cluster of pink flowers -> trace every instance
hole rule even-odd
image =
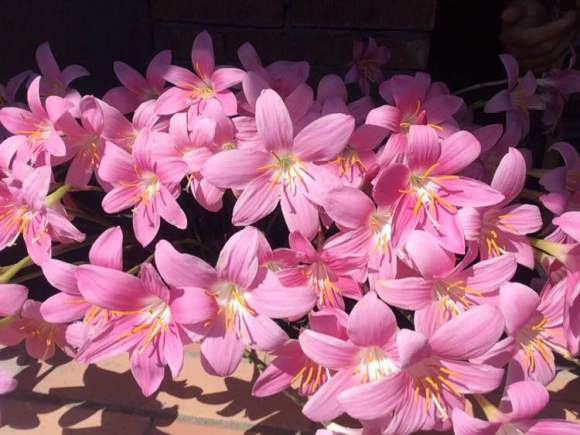
[[[73,90],[70,82],[89,73],[77,64],[60,69],[46,43],[36,51],[40,75],[22,73],[0,89],[0,123],[5,130],[0,145],[0,250],[26,249],[28,257],[0,270],[0,344],[11,346],[23,341],[32,358],[49,359],[58,347],[81,363],[93,363],[127,351],[134,378],[145,395],[155,394],[164,378],[166,365],[174,378],[181,370],[187,343],[201,343],[201,364],[209,375],[228,376],[235,372],[243,356],[267,355],[268,363],[252,388],[259,398],[290,389],[303,398],[303,413],[331,433],[407,434],[422,430],[453,430],[458,434],[525,433],[580,433],[572,422],[534,417],[550,401],[546,387],[556,375],[556,357],[575,361],[580,350],[580,158],[567,142],[552,146],[564,157],[565,166],[541,173],[540,183],[548,192],[536,195],[536,204],[521,201],[530,165],[527,152],[517,146],[530,130],[529,110],[541,110],[553,131],[567,96],[580,90],[580,74],[573,70],[553,71],[537,81],[531,72],[520,78],[516,60],[503,54],[509,86],[488,101],[485,112],[506,112],[506,124],[477,125],[467,103],[425,73],[384,78],[381,69],[390,54],[373,40],[355,45],[353,62],[344,80],[335,74],[323,77],[315,90],[307,84],[309,65],[305,62],[277,61],[265,67],[250,43],[238,50],[241,68],[215,65],[212,39],[205,31],[196,37],[191,53],[192,70],[171,64],[171,52],[163,51],[153,58],[144,75],[120,61],[113,66],[121,84],[100,98]],[[102,191],[100,207],[105,218],[132,218],[132,225],[110,226],[89,245],[77,225],[87,218],[74,206],[88,190]],[[194,203],[232,223],[219,255],[208,245],[188,250],[187,239],[199,240],[204,228],[187,203]],[[38,266],[56,292],[42,303],[34,300],[15,274],[27,265]],[[65,246],[90,246],[87,262],[71,264],[56,258]],[[143,262],[126,270],[124,254],[128,243],[154,252]],[[515,280],[517,268],[535,269],[536,277],[525,285]],[[15,389],[15,380],[0,370],[0,395]],[[358,428],[344,428],[332,422],[345,413],[360,422]],[[484,410],[485,421],[467,413],[468,401]],[[27,80],[27,104],[16,102],[19,86]],[[347,83],[360,85],[361,97],[350,101]],[[176,227],[165,240],[157,235],[167,226]],[[380,103],[368,96],[377,84]]]

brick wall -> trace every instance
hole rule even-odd
[[[212,34],[217,58],[219,63],[237,63],[236,50],[242,43],[249,41],[254,45],[265,63],[280,59],[293,60],[307,60],[312,65],[312,75],[315,79],[328,72],[344,73],[351,58],[353,39],[363,36],[371,35],[391,50],[392,59],[388,67],[392,70],[418,70],[426,68],[429,51],[429,32],[434,26],[436,0],[236,0],[151,0],[151,11],[153,23],[153,36],[155,51],[170,47],[174,52],[175,61],[187,65],[193,40],[196,34],[202,30],[207,30]]]

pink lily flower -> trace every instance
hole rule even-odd
[[[261,78],[267,82],[269,87],[274,90],[283,97],[290,95],[298,86],[305,83],[309,75],[310,67],[308,62],[302,61],[298,62],[284,61],[277,61],[264,67],[261,60],[254,47],[248,41],[240,46],[237,52],[240,62],[246,71],[258,74]]]
[[[288,388],[292,385],[297,385],[297,391],[302,396],[312,396],[328,380],[330,373],[328,369],[314,362],[302,350],[299,340],[291,339],[271,354],[276,356],[253,384],[252,395],[258,397],[267,397],[278,393]],[[348,317],[344,311],[330,308],[326,308],[320,311],[310,313],[309,320],[310,327],[313,331],[346,340],[347,336],[346,330]]]
[[[325,209],[328,214],[342,230],[333,240],[331,244],[344,247],[346,255],[361,256],[368,258],[367,271],[372,275],[378,274],[386,278],[395,278],[397,269],[397,261],[396,254],[391,245],[393,211],[395,198],[388,196],[383,188],[384,183],[392,183],[391,178],[381,177],[374,187],[372,192],[374,201],[361,191],[354,188],[345,186],[334,189],[329,192],[325,201]],[[366,273],[359,277],[364,281]]]
[[[0,182],[0,250],[13,245],[21,233],[29,255],[35,263],[40,264],[51,257],[51,243],[53,239],[62,242],[83,241],[85,236],[71,224],[71,223],[56,207],[47,205],[47,195],[51,178],[51,168],[47,166],[32,168],[22,165],[16,165],[18,175],[11,185]]]
[[[215,269],[197,257],[177,252],[168,242],[161,241],[156,245],[155,262],[165,281],[186,292],[190,305],[184,306],[178,321],[186,325],[190,332],[201,338],[201,362],[207,373],[218,376],[228,376],[235,371],[239,364],[246,346],[262,351],[274,351],[287,341],[287,336],[274,321],[262,313],[263,309],[282,318],[295,316],[308,310],[314,302],[308,289],[288,289],[271,279],[267,280],[268,270],[260,266],[259,258],[267,243],[261,233],[253,227],[246,227],[231,237],[221,251]],[[260,297],[250,297],[258,288],[261,292]]]
[[[292,232],[289,237],[290,250],[295,256],[292,266],[277,272],[277,277],[284,286],[291,287],[307,287],[314,293],[317,308],[329,307],[338,308],[344,310],[344,296],[359,300],[362,296],[362,291],[352,276],[362,269],[366,263],[366,256],[346,255],[339,245],[331,246],[332,238],[315,251],[311,243],[299,232]]]
[[[398,403],[403,386],[395,340],[397,329],[396,319],[390,308],[379,300],[373,292],[366,295],[356,304],[349,317],[347,327],[348,339],[310,330],[304,330],[299,337],[300,346],[307,357],[322,366],[336,372],[308,401],[302,411],[310,419],[316,421],[325,421],[332,420],[342,414],[345,410],[356,418],[371,419],[382,416],[394,408]],[[362,412],[357,404],[359,400],[365,400],[367,407],[366,411]],[[374,398],[371,405],[365,396]]]
[[[318,208],[316,204],[321,204],[324,192],[339,182],[331,173],[313,163],[332,160],[345,146],[354,128],[354,119],[348,115],[338,114],[327,115],[309,124],[295,136],[289,113],[280,96],[272,90],[267,89],[263,91],[256,104],[256,125],[264,143],[264,149],[248,150],[237,149],[217,154],[209,159],[202,169],[202,174],[211,183],[222,188],[244,189],[234,207],[232,221],[234,225],[249,225],[269,214],[281,203],[283,215],[290,231],[300,231],[311,240],[319,230]]]
[[[505,318],[506,330],[509,335],[515,339],[515,344],[513,357],[508,367],[508,380],[511,382],[531,379],[546,385],[555,377],[555,367],[553,351],[568,356],[563,327],[563,317],[567,285],[568,280],[564,279],[554,286],[547,284],[540,295],[527,286],[517,283],[506,283],[500,289],[499,306]]]
[[[445,431],[451,428],[451,414],[454,408],[465,409],[465,394],[484,393],[492,391],[500,385],[503,377],[503,370],[489,365],[470,361],[486,352],[497,342],[503,331],[503,323],[501,314],[493,305],[481,305],[459,315],[445,324],[428,338],[418,324],[415,331],[403,329],[397,333],[396,344],[399,357],[398,370],[395,375],[382,381],[384,386],[379,395],[378,388],[372,388],[368,385],[360,385],[342,392],[339,396],[339,402],[344,405],[347,412],[352,416],[359,419],[371,419],[379,415],[387,415],[391,410],[399,421],[405,422],[406,433],[413,433],[419,430],[432,430]],[[332,379],[326,385],[331,385]]]
[[[350,67],[345,77],[345,83],[347,84],[356,82],[364,95],[370,95],[370,83],[379,83],[383,81],[384,77],[380,66],[387,64],[390,58],[390,52],[386,47],[377,45],[376,40],[369,36],[366,48],[362,40],[355,40],[353,48],[353,60]]]
[[[83,318],[92,306],[84,297],[78,287],[75,275],[78,266],[56,259],[49,259],[41,264],[42,271],[48,282],[61,292],[50,297],[42,303],[40,310],[43,317],[48,323],[68,323]],[[114,227],[106,230],[96,239],[89,251],[89,264],[121,271],[123,266],[122,257],[122,249],[123,235],[120,227]]]
[[[156,104],[156,113],[162,115],[170,115],[188,109],[189,117],[193,118],[202,113],[207,103],[215,98],[220,102],[226,115],[231,116],[237,114],[237,104],[235,95],[228,89],[241,82],[244,76],[245,72],[237,68],[223,67],[215,69],[213,44],[210,35],[204,31],[197,35],[194,41],[191,53],[192,63],[195,73],[179,66],[169,66],[163,76],[165,80],[176,86],[169,89],[160,96]]]
[[[389,137],[380,157],[381,162],[386,164],[391,162],[398,154],[406,152],[409,134],[411,126],[420,125],[425,125],[432,129],[439,137],[445,138],[458,130],[457,124],[452,115],[457,112],[463,103],[462,99],[453,95],[439,94],[434,95],[431,91],[432,86],[430,76],[424,73],[416,73],[416,76],[398,75],[381,84],[380,91],[382,97],[389,104],[381,106],[370,111],[367,116],[366,123],[382,128]]]
[[[42,75],[40,86],[40,91],[41,95],[46,96],[55,95],[63,98],[70,102],[76,107],[81,98],[79,92],[69,87],[70,83],[77,79],[91,74],[83,67],[78,65],[70,65],[61,70],[57,63],[47,41],[38,47],[36,51],[36,60]]]
[[[159,231],[161,217],[169,223],[181,229],[185,229],[187,225],[187,217],[176,201],[180,188],[179,184],[187,170],[185,164],[181,159],[168,157],[155,160],[153,144],[149,129],[143,129],[137,136],[131,154],[111,143],[107,143],[99,169],[99,176],[105,181],[113,185],[113,189],[104,197],[102,204],[104,210],[108,213],[115,213],[128,208],[133,208],[133,226],[136,238],[144,246],[148,245],[154,238]]]
[[[508,88],[499,92],[490,99],[485,106],[484,111],[490,113],[506,112],[506,129],[516,127],[519,132],[519,139],[528,135],[530,126],[529,110],[543,110],[545,107],[540,96],[536,93],[537,83],[533,73],[529,70],[523,77],[519,78],[519,67],[515,58],[508,54],[503,54],[499,56],[506,70]]]
[[[540,183],[549,193],[540,197],[542,204],[554,214],[559,215],[568,210],[580,210],[580,162],[576,149],[568,143],[564,142],[559,142],[552,145],[550,149],[558,152],[562,157],[564,161],[564,166],[549,170],[540,179]]]
[[[460,220],[467,240],[475,242],[479,245],[479,252],[482,259],[488,259],[508,253],[513,253],[519,263],[529,268],[534,268],[534,254],[526,235],[541,230],[542,222],[540,211],[537,206],[529,204],[515,204],[509,205],[521,192],[524,187],[526,179],[526,163],[522,154],[516,148],[510,148],[508,152],[502,159],[491,183],[492,188],[504,195],[504,199],[496,204],[489,207],[476,209],[472,208],[464,208],[459,213]]]
[[[48,360],[55,354],[55,350],[57,346],[70,355],[71,351],[65,339],[65,333],[66,325],[49,323],[44,320],[40,312],[41,303],[33,300],[27,300],[23,305],[21,310],[19,316],[9,323],[8,326],[18,338],[16,342],[11,344],[17,344],[24,339],[26,352],[32,357],[38,360]]]
[[[72,107],[71,103],[57,96],[50,96],[45,100],[45,108],[41,102],[39,89],[41,77],[36,77],[31,83],[27,92],[27,98],[30,111],[14,107],[7,107],[0,109],[0,121],[8,131],[14,135],[2,143],[3,154],[13,155],[17,153],[17,159],[24,163],[30,162],[40,164],[50,164],[50,156],[64,156],[66,152],[66,146],[60,135],[57,123]]]
[[[494,302],[499,294],[499,287],[511,279],[515,273],[517,264],[513,255],[505,255],[476,263],[472,266],[466,267],[472,262],[474,255],[467,254],[463,260],[456,265],[455,255],[444,250],[431,234],[421,231],[415,231],[409,235],[405,249],[421,277],[409,277],[393,280],[378,280],[375,284],[375,290],[382,299],[389,304],[405,309],[415,311],[415,323],[421,323],[423,330],[434,331],[454,317],[481,304]]]
[[[68,146],[66,160],[72,159],[65,180],[66,183],[76,186],[84,186],[88,185],[94,172],[97,176],[97,180],[101,186],[108,188],[98,176],[98,169],[105,147],[105,141],[102,136],[104,128],[105,117],[101,105],[94,97],[88,96],[82,99],[79,103],[79,111],[81,126],[71,117],[64,118],[62,122],[62,129],[67,138],[67,142]]]
[[[130,66],[123,62],[115,61],[113,65],[114,70],[117,77],[123,86],[112,88],[103,96],[103,100],[124,114],[132,112],[141,104],[158,98],[164,90],[165,82],[163,76],[171,63],[171,50],[163,50],[153,57],[147,68],[145,76]]]
[[[580,281],[579,283],[580,273],[569,273],[567,277],[567,285],[564,310],[563,321],[564,332],[568,349],[572,355],[578,355],[580,352]]]
[[[410,126],[407,156],[407,165],[393,164],[384,169],[379,176],[392,181],[385,184],[382,194],[390,198],[400,198],[394,212],[393,223],[392,245],[397,248],[402,239],[415,228],[423,229],[433,234],[446,249],[458,253],[463,253],[465,249],[464,236],[457,217],[458,207],[479,207],[493,205],[504,199],[504,195],[483,183],[463,176],[455,175],[475,160],[480,153],[480,144],[470,133],[463,131],[455,133],[440,143],[432,129],[424,126]]]
[[[543,409],[549,402],[549,394],[543,385],[532,381],[523,381],[510,384],[506,390],[506,396],[502,400],[499,410],[493,408],[491,404],[484,410],[490,414],[491,421],[486,421],[470,416],[460,409],[454,409],[452,417],[454,433],[458,435],[481,435],[508,434],[515,433],[529,435],[568,434],[578,433],[578,423],[561,419],[537,419],[533,417]]]
[[[188,340],[180,319],[192,307],[188,292],[165,285],[151,264],[145,264],[140,267],[139,277],[108,267],[93,265],[83,265],[78,267],[75,273],[79,290],[86,301],[109,312],[107,327],[103,328],[83,345],[76,356],[80,362],[91,363],[129,350],[131,363],[131,370],[144,395],[149,396],[159,388],[164,376],[165,366],[169,366],[174,379],[179,373],[183,364],[183,346]]]

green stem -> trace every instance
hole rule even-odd
[[[7,325],[17,318],[17,316],[7,316],[7,317],[0,319],[0,328]]]
[[[59,202],[66,193],[71,190],[72,186],[73,185],[67,184],[65,184],[61,186],[56,190],[47,196],[45,202],[47,207],[50,207]]]
[[[20,270],[32,264],[32,260],[28,255],[16,263],[11,266],[9,266],[7,270],[0,275],[0,283],[6,283],[10,281]]]
[[[498,80],[480,83],[476,84],[460,89],[457,91],[453,92],[454,95],[460,95],[476,90],[488,87],[492,87],[499,86],[507,84],[507,79],[502,79],[504,80]]]

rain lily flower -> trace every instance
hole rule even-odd
[[[455,255],[444,250],[430,234],[422,231],[415,231],[409,235],[405,248],[414,266],[420,273],[421,277],[409,277],[393,280],[378,280],[375,284],[375,289],[382,299],[392,305],[415,311],[415,323],[422,323],[424,329],[435,330],[450,319],[478,305],[493,302],[497,299],[499,287],[513,277],[517,266],[514,256],[509,254],[476,263],[472,266],[466,267],[472,262],[474,255],[467,254],[464,259],[456,265]]]
[[[79,290],[86,301],[108,311],[107,326],[84,343],[76,357],[80,362],[91,363],[128,351],[130,352],[131,370],[144,395],[148,396],[157,391],[163,379],[166,365],[170,368],[173,377],[177,376],[183,366],[183,349],[185,333],[179,319],[191,307],[187,292],[165,285],[151,264],[142,264],[138,277],[111,268],[94,265],[83,265],[78,267],[75,273]]]
[[[42,75],[40,86],[40,93],[44,96],[56,95],[69,101],[76,106],[81,98],[79,92],[69,87],[70,83],[79,78],[90,75],[90,74],[84,67],[77,65],[70,65],[61,70],[56,61],[48,43],[49,42],[45,42],[38,47],[36,51],[36,60]]]
[[[563,327],[563,316],[567,285],[568,280],[564,279],[553,286],[547,284],[540,295],[527,286],[517,283],[506,283],[500,289],[499,306],[504,316],[507,333],[515,339],[516,344],[513,357],[508,368],[508,378],[511,382],[531,379],[546,385],[555,377],[555,365],[553,351],[557,352],[565,356],[569,355],[566,345]]]
[[[564,142],[557,142],[551,146],[550,150],[557,151],[562,157],[564,161],[564,166],[549,170],[540,179],[540,183],[549,193],[540,197],[542,204],[554,214],[559,215],[568,210],[580,210],[580,161],[576,149],[568,143]]]
[[[48,96],[43,107],[40,97],[40,77],[36,77],[31,83],[28,89],[27,98],[30,111],[15,107],[7,107],[0,109],[0,122],[13,136],[3,142],[3,154],[13,155],[17,153],[17,159],[24,163],[31,162],[40,165],[50,163],[50,156],[64,156],[66,152],[66,146],[56,125],[61,118],[71,109],[73,104],[57,96]]]
[[[165,80],[163,76],[171,63],[171,50],[163,50],[152,59],[147,68],[145,76],[130,66],[123,62],[118,61],[114,62],[113,67],[116,75],[123,86],[112,88],[103,96],[103,100],[124,114],[132,112],[141,104],[149,101],[153,104],[152,100],[156,100],[164,90]]]
[[[534,419],[535,415],[541,411],[549,403],[549,394],[545,387],[535,381],[523,381],[509,384],[506,390],[506,396],[502,400],[498,410],[492,404],[483,402],[484,412],[488,415],[489,421],[485,421],[468,415],[462,410],[457,408],[453,410],[453,425],[454,433],[458,435],[480,435],[509,434],[514,433],[530,435],[561,434],[569,434],[578,433],[578,423],[561,419]]]
[[[388,163],[399,154],[407,151],[408,134],[412,125],[428,125],[440,138],[445,138],[459,129],[452,115],[457,112],[463,103],[461,98],[450,95],[430,95],[431,81],[429,75],[417,72],[415,76],[398,75],[383,83],[380,88],[381,95],[388,104],[381,106],[370,111],[367,116],[366,123],[377,126],[384,129],[385,136],[389,134],[388,140],[380,156],[381,162]]]
[[[228,376],[234,372],[238,366],[246,346],[262,351],[273,351],[286,342],[287,336],[274,321],[259,312],[266,307],[270,314],[275,310],[280,318],[291,317],[306,311],[314,302],[308,289],[287,289],[271,280],[266,280],[268,269],[259,265],[259,254],[266,243],[259,231],[252,227],[247,227],[232,236],[222,249],[215,269],[197,257],[177,252],[168,242],[160,241],[156,247],[155,258],[156,264],[164,280],[173,286],[182,289],[187,296],[188,305],[183,304],[178,320],[197,336],[201,338],[201,364],[210,375]],[[249,298],[259,287],[268,298]]]
[[[499,92],[488,101],[484,109],[485,112],[490,113],[506,112],[506,129],[516,126],[519,133],[519,139],[528,135],[530,126],[529,110],[543,110],[545,107],[540,96],[536,93],[537,83],[533,74],[530,70],[523,77],[519,78],[519,67],[515,58],[508,54],[501,54],[500,58],[506,70],[508,88]]]
[[[160,218],[181,229],[185,229],[187,225],[187,217],[176,201],[180,188],[179,184],[186,171],[185,163],[181,159],[170,157],[158,159],[153,155],[154,149],[149,130],[144,128],[137,136],[131,154],[111,143],[107,143],[99,169],[99,176],[105,181],[113,185],[113,189],[104,197],[102,204],[103,209],[108,213],[115,213],[128,208],[133,208],[133,226],[136,238],[144,246],[148,245],[156,235],[160,226]]]
[[[298,393],[303,396],[309,396],[315,393],[330,377],[330,373],[328,369],[316,363],[305,355],[298,340],[290,339],[277,350],[272,353],[275,357],[255,382],[251,393],[257,397],[264,397],[273,395],[282,391],[291,386],[296,385]],[[326,308],[320,311],[312,312],[309,317],[310,326],[313,331],[342,339],[347,339],[346,329],[348,316],[341,310],[330,308]]]
[[[16,344],[24,339],[26,351],[31,357],[40,360],[48,360],[55,354],[55,350],[57,346],[67,353],[71,353],[70,348],[67,343],[65,337],[66,324],[53,324],[45,321],[42,316],[40,310],[41,303],[33,300],[27,300],[23,305],[18,317],[11,321],[8,326],[19,339]]]
[[[70,117],[66,117],[62,123],[62,129],[67,137],[67,142],[68,146],[66,159],[72,159],[65,180],[66,183],[76,186],[84,186],[88,185],[94,172],[97,176],[97,180],[103,186],[103,182],[98,178],[98,169],[105,147],[105,141],[102,136],[105,122],[103,111],[101,106],[94,97],[87,96],[82,99],[79,104],[80,126]]]
[[[245,73],[241,69],[226,67],[215,68],[213,45],[210,35],[204,31],[195,38],[191,53],[192,63],[195,73],[181,67],[175,66],[169,66],[163,76],[165,80],[176,86],[169,89],[160,96],[156,104],[156,113],[162,115],[168,115],[188,109],[190,119],[202,113],[207,103],[216,98],[221,104],[225,113],[229,116],[235,115],[237,111],[237,104],[235,95],[228,89],[241,82]]]
[[[508,253],[514,253],[518,263],[530,268],[534,268],[534,259],[533,250],[526,236],[541,229],[542,223],[539,207],[529,204],[515,204],[509,205],[521,192],[524,187],[526,179],[526,163],[521,152],[514,148],[510,148],[507,154],[502,158],[491,183],[492,188],[504,195],[504,199],[496,204],[485,208],[465,208],[459,212],[460,219],[467,240],[473,241],[479,245],[479,251],[482,259],[492,258]]]
[[[295,256],[294,264],[276,273],[282,284],[289,287],[307,287],[315,294],[317,307],[331,307],[345,309],[343,295],[357,300],[362,297],[362,292],[359,286],[351,276],[364,267],[366,260],[366,255],[359,256],[349,255],[338,245],[330,246],[331,239],[326,243],[316,250],[308,240],[300,232],[292,232],[289,237],[290,248]]]
[[[51,169],[47,166],[32,169],[26,165],[16,165],[18,176],[11,184],[0,182],[0,250],[13,245],[21,234],[24,240],[28,253],[34,262],[39,264],[51,257],[51,243],[53,239],[62,242],[80,242],[84,240],[84,234],[75,228],[67,218],[56,208],[57,204],[48,204],[52,201],[47,198],[51,175]]]
[[[388,166],[379,176],[392,181],[384,185],[383,195],[393,198],[401,196],[394,212],[392,243],[396,248],[407,233],[416,228],[423,229],[433,234],[446,249],[458,253],[463,253],[465,249],[464,236],[457,217],[458,207],[479,207],[493,205],[504,199],[503,194],[483,183],[457,174],[475,160],[480,152],[480,145],[473,135],[465,131],[456,132],[440,143],[432,129],[424,126],[411,126],[408,139],[407,165],[395,164]]]
[[[300,345],[304,353],[317,364],[336,372],[309,400],[303,408],[303,413],[313,421],[327,421],[336,418],[345,411],[357,418],[371,419],[379,417],[387,413],[397,405],[404,388],[395,341],[397,326],[395,316],[387,305],[382,303],[372,291],[359,301],[350,314],[347,326],[348,339],[310,330],[304,330],[299,337]],[[359,401],[365,402],[365,409],[358,405]]]
[[[238,149],[220,153],[208,159],[202,170],[202,174],[210,183],[223,188],[244,189],[234,208],[232,219],[233,225],[249,225],[269,214],[281,203],[282,211],[289,230],[302,232],[307,238],[312,239],[319,230],[318,208],[316,204],[321,204],[324,191],[338,184],[338,180],[327,171],[313,162],[333,160],[345,146],[354,128],[354,119],[348,115],[338,114],[327,115],[309,124],[295,136],[289,113],[280,96],[272,90],[267,89],[263,91],[256,104],[256,125],[264,143],[264,149],[248,150]]]
[[[503,323],[501,313],[493,305],[481,305],[459,315],[442,326],[430,337],[426,336],[420,325],[416,325],[417,331],[402,329],[396,335],[396,350],[399,356],[398,367],[396,374],[383,379],[383,388],[374,387],[361,385],[345,391],[339,395],[339,400],[351,416],[361,419],[370,419],[393,410],[399,421],[406,421],[407,433],[413,433],[418,430],[434,430],[443,431],[451,429],[451,414],[454,408],[465,409],[465,394],[483,393],[490,392],[499,386],[503,377],[503,370],[489,365],[468,361],[485,353],[497,342],[503,331]],[[335,359],[344,354],[335,352]],[[332,379],[325,385],[331,385]]]
[[[390,52],[385,46],[379,46],[374,38],[369,37],[366,48],[362,40],[356,40],[353,47],[353,60],[350,68],[345,77],[345,83],[347,84],[356,82],[364,95],[370,95],[370,83],[379,83],[383,81],[384,77],[380,67],[386,64],[390,58]]]
[[[46,321],[53,323],[67,323],[83,318],[91,306],[85,299],[79,289],[75,275],[78,266],[56,259],[49,259],[41,264],[42,272],[49,283],[60,291],[43,302],[40,309],[43,317]],[[116,270],[122,270],[122,245],[123,239],[121,227],[114,227],[106,230],[95,240],[89,252],[89,258],[90,264]]]

